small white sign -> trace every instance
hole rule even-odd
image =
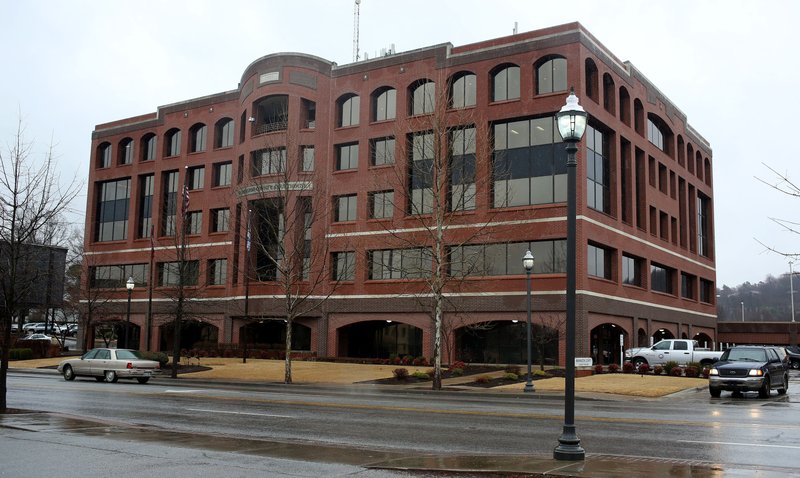
[[[591,357],[576,357],[575,360],[575,367],[590,367],[593,365],[593,361]]]

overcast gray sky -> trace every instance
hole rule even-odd
[[[788,272],[787,259],[766,251],[756,238],[784,251],[800,252],[799,236],[783,230],[768,218],[775,217],[800,221],[800,199],[784,197],[755,178],[774,179],[762,162],[800,181],[800,165],[791,146],[798,128],[795,124],[775,129],[780,117],[768,109],[795,119],[800,108],[800,56],[796,52],[800,1],[674,0],[660,2],[609,0],[564,2],[493,0],[361,0],[360,50],[372,55],[393,44],[399,52],[446,42],[459,45],[511,34],[516,21],[521,32],[574,21],[579,21],[621,60],[629,60],[687,115],[689,123],[713,145],[718,286],[734,285]],[[52,137],[64,176],[88,177],[91,133],[96,124],[156,111],[158,106],[234,89],[244,69],[254,60],[269,53],[292,51],[312,54],[344,65],[352,61],[354,0],[222,1],[0,0],[0,61],[0,143],[5,147],[15,131],[18,112],[22,112],[28,138],[36,141],[38,154],[44,152]],[[84,194],[74,206],[82,217],[86,200]]]

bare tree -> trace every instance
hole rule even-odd
[[[268,315],[285,320],[285,364],[284,383],[292,383],[292,329],[296,319],[317,311],[338,287],[340,276],[348,274],[353,266],[349,263],[340,264],[336,274],[328,263],[330,251],[324,232],[330,213],[326,186],[323,175],[316,172],[313,146],[304,144],[295,124],[290,123],[286,107],[278,106],[268,111],[259,110],[256,127],[265,133],[262,149],[253,153],[246,163],[248,181],[237,193],[245,202],[244,234],[247,238],[245,280],[249,284],[253,279],[262,287],[272,287],[281,299],[274,309],[258,311],[260,315]],[[307,118],[300,119],[307,123]]]
[[[80,185],[74,178],[67,185],[62,185],[58,174],[52,146],[40,161],[34,157],[32,143],[26,141],[24,127],[20,119],[11,143],[7,148],[6,154],[0,153],[0,274],[2,286],[0,312],[0,323],[2,327],[2,352],[0,362],[0,412],[6,412],[7,375],[13,317],[18,317],[31,291],[32,284],[31,275],[37,273],[29,268],[31,244],[35,244],[53,230],[52,224],[68,207],[80,190]]]
[[[373,251],[370,263],[390,276],[424,281],[425,287],[413,293],[428,311],[434,326],[433,389],[441,389],[442,341],[448,332],[443,319],[445,310],[458,310],[458,305],[447,300],[450,294],[469,289],[468,276],[478,274],[483,266],[479,251],[472,246],[485,240],[498,229],[489,226],[493,218],[487,217],[476,223],[471,215],[463,213],[478,208],[481,195],[490,190],[491,152],[487,123],[479,121],[468,104],[454,103],[453,82],[440,76],[436,82],[425,80],[411,86],[411,118],[397,118],[393,141],[399,156],[392,167],[375,183],[376,188],[386,189],[387,182],[392,188],[391,194],[371,193],[369,204],[372,218],[376,210],[394,212],[382,224],[391,240],[387,242],[396,249],[388,251],[390,255],[401,254],[402,269],[396,269],[397,258],[387,257],[386,251]],[[376,154],[382,154],[380,142],[371,144],[371,161],[376,162]],[[386,161],[384,157],[378,156],[378,161]]]
[[[787,173],[781,173],[766,164],[763,165],[774,175],[773,180],[769,181],[759,178],[755,178],[775,190],[787,196],[795,198],[800,198],[800,186],[793,182]],[[784,229],[795,234],[800,234],[800,222],[784,218],[770,217],[771,220]],[[764,243],[761,240],[755,239],[769,251],[783,256],[796,261],[800,255],[800,251],[792,251],[782,250]]]

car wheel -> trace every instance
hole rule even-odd
[[[792,360],[790,363],[791,368],[794,369],[800,369],[800,360]]]
[[[770,394],[770,377],[766,376],[763,381],[761,386],[758,391],[759,398],[768,398]]]
[[[782,388],[777,389],[779,395],[783,395],[787,393],[788,387],[788,375],[784,375]]]
[[[639,369],[641,365],[646,364],[647,362],[644,358],[638,357],[635,358],[631,360],[631,361],[634,366],[634,367],[637,371]]]
[[[66,381],[71,381],[75,379],[75,375],[73,370],[70,365],[66,365],[63,369],[63,376]]]
[[[138,383],[142,384],[146,384],[149,380],[149,377],[140,377],[138,378],[137,379]]]
[[[712,398],[719,398],[721,395],[721,389],[715,388],[709,388],[709,392]]]
[[[107,370],[104,375],[105,381],[109,383],[113,383],[117,382],[118,378],[115,372],[110,370]]]

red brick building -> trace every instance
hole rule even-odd
[[[457,358],[475,362],[525,362],[526,277],[521,258],[529,248],[536,258],[532,279],[536,359],[563,363],[565,341],[557,336],[565,316],[566,183],[565,146],[552,122],[572,86],[589,115],[589,127],[578,148],[577,354],[603,362],[619,361],[620,349],[671,336],[716,341],[715,275],[711,147],[688,123],[686,116],[633,65],[619,60],[577,22],[468,45],[443,44],[344,65],[305,54],[271,54],[246,67],[237,89],[161,107],[154,113],[98,125],[93,133],[86,225],[86,253],[92,287],[114,298],[96,323],[122,324],[126,317],[125,279],[133,276],[131,335],[141,348],[170,350],[177,257],[182,227],[187,229],[190,318],[181,336],[187,349],[200,343],[239,344],[243,338],[258,348],[283,347],[286,277],[279,265],[296,261],[306,267],[294,282],[301,296],[318,305],[295,320],[293,348],[327,356],[386,357],[393,354],[431,357],[433,349],[429,273],[440,261],[449,278],[444,287],[444,362]],[[444,255],[437,256],[430,228],[440,218]],[[299,242],[304,246],[300,257],[289,254]]]

